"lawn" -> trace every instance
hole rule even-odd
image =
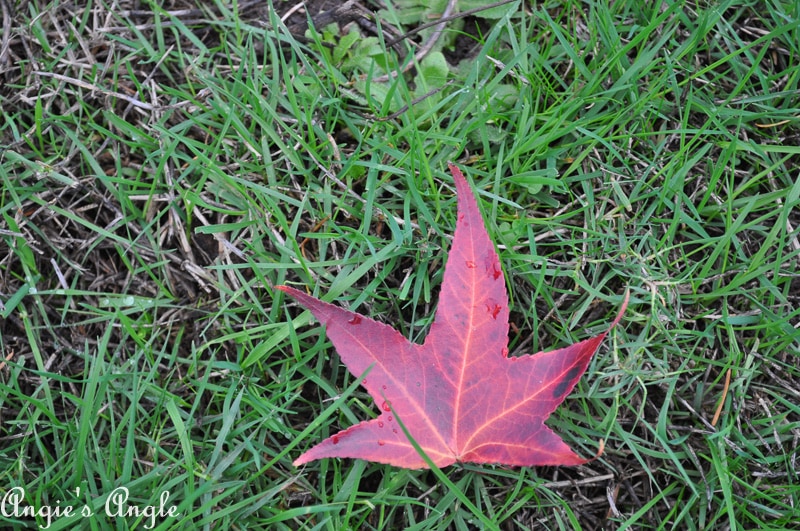
[[[0,527],[23,529],[502,529],[800,529],[800,4],[793,1],[514,1],[492,6],[478,0],[309,1],[171,2],[0,0]],[[522,468],[464,463],[437,470],[400,469],[356,459],[323,459],[295,467],[291,462],[322,439],[379,413],[379,407],[346,369],[318,322],[274,285],[288,284],[391,325],[410,341],[422,343],[432,322],[458,213],[449,160],[459,165],[473,185],[490,236],[496,245],[510,298],[510,357],[562,347],[604,331],[629,290],[631,302],[620,324],[609,334],[578,385],[546,423],[580,456],[592,457],[603,439],[605,453],[585,465]]]

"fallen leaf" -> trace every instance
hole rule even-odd
[[[450,163],[457,190],[458,215],[454,241],[448,257],[434,322],[423,345],[412,343],[388,325],[322,301],[290,286],[275,286],[305,306],[326,328],[326,332],[351,374],[359,375],[372,368],[362,383],[381,410],[377,418],[354,425],[322,441],[295,460],[296,466],[321,458],[338,457],[357,458],[407,468],[424,468],[428,466],[398,424],[398,417],[412,438],[438,468],[458,462],[493,463],[517,466],[554,465],[577,465],[589,461],[576,455],[544,422],[576,385],[607,332],[556,351],[508,358],[509,307],[504,278],[496,251],[486,231],[476,200],[460,170]],[[608,330],[618,323],[627,304],[627,293],[621,309]]]

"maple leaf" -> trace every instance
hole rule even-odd
[[[410,435],[437,468],[458,462],[493,463],[517,466],[554,465],[578,465],[591,460],[578,457],[544,422],[576,385],[608,331],[619,322],[627,304],[627,293],[619,314],[606,332],[572,345],[548,352],[508,358],[509,307],[504,278],[498,256],[483,224],[477,202],[459,168],[449,164],[457,188],[458,214],[454,241],[448,257],[434,321],[422,346],[411,342],[388,325],[322,301],[292,287],[275,286],[305,306],[326,328],[326,332],[351,374],[360,375],[371,369],[362,384],[380,407],[380,416],[345,429],[316,445],[293,462],[297,466],[320,458],[337,457],[359,458],[406,468],[428,467],[399,424],[397,416]]]

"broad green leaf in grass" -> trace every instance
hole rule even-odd
[[[497,6],[486,9],[482,9],[474,13],[474,17],[497,20],[501,18],[514,9],[517,9],[517,2],[510,2],[510,3]],[[485,0],[460,0],[458,4],[459,10],[462,12],[475,9],[479,9],[494,2],[489,2]]]

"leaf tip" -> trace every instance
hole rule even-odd
[[[602,456],[604,452],[605,448],[605,441],[601,438],[598,442],[598,447],[597,451],[595,455],[589,458],[585,459],[580,459],[580,461],[575,463],[570,463],[569,466],[582,465],[590,463],[596,460]]]
[[[619,311],[616,317],[609,328],[614,328],[618,324],[622,318],[627,308],[629,302],[630,294],[630,289],[626,288],[623,298],[623,301]]]
[[[448,161],[448,167],[456,183],[458,189],[463,187],[468,186],[467,181],[464,175],[458,166],[452,162]]]

